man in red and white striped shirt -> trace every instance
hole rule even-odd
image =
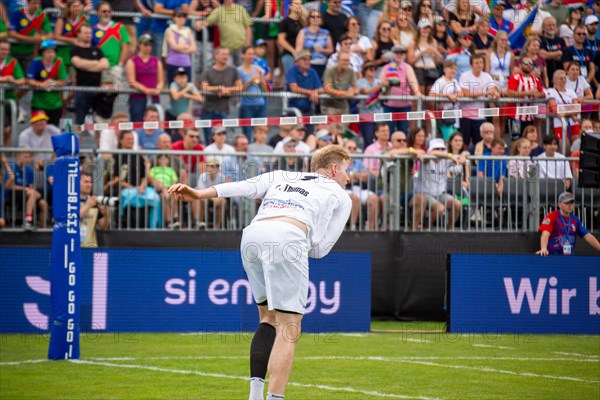
[[[508,80],[507,97],[522,98],[526,100],[536,99],[545,97],[541,80],[531,74],[534,67],[533,59],[529,56],[525,55],[521,58],[520,67],[520,71],[513,74]],[[512,138],[520,136],[522,131],[526,126],[534,124],[535,118],[535,114],[523,115],[517,113],[517,107],[523,107],[536,105],[533,103],[518,103],[506,104],[509,108],[509,121]]]

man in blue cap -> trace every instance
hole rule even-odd
[[[594,248],[600,252],[600,243],[583,225],[577,216],[573,214],[575,199],[572,193],[568,192],[562,192],[558,198],[558,208],[548,214],[542,222],[539,228],[539,232],[541,232],[540,243],[540,250],[535,253],[542,256],[553,255],[572,255],[574,252],[576,236],[579,235]]]

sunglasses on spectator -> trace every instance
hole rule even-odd
[[[522,65],[528,65],[533,66],[534,64],[533,62],[529,61],[525,62],[522,62]]]
[[[585,34],[585,32],[579,32],[574,34],[576,36],[584,36]]]
[[[461,38],[464,38],[462,39],[469,40],[473,40],[473,37],[471,36],[465,36]]]
[[[395,142],[401,143],[403,142],[407,142],[407,139],[395,139]]]

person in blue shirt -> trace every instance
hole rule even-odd
[[[267,60],[265,56],[267,49],[267,42],[263,39],[257,39],[255,43],[254,49],[255,55],[254,59],[253,64],[259,67],[263,70],[263,78],[270,92],[271,86],[272,74]]]
[[[507,160],[479,160],[477,168],[479,177],[486,177],[492,179],[496,182],[496,188],[499,195],[503,192],[504,181],[507,175]],[[490,156],[506,156],[506,143],[501,138],[494,138],[491,143],[491,152]]]
[[[304,49],[298,52],[295,57],[296,65],[288,70],[286,74],[286,81],[289,91],[294,93],[306,95],[308,97],[298,98],[291,98],[288,106],[297,108],[301,111],[303,115],[312,115],[313,111],[312,104],[319,104],[319,96],[323,91],[323,85],[316,71],[310,67],[311,56],[309,51]]]
[[[38,223],[41,228],[45,228],[47,216],[48,205],[41,195],[34,187],[34,171],[32,167],[32,154],[29,152],[18,152],[16,158],[16,162],[10,164],[6,169],[4,175],[5,189],[4,193],[6,205],[18,207],[25,204],[25,218],[23,227],[27,230],[32,230],[34,221],[33,217],[34,209],[37,204],[38,218]]]

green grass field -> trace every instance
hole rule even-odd
[[[380,397],[402,399],[543,399],[600,399],[600,336],[550,335],[458,335],[442,333],[443,324],[423,323],[373,322],[373,334],[304,334],[299,344],[286,399],[367,399]],[[248,356],[251,334],[81,334],[81,361],[46,361],[48,337],[36,335],[0,335],[0,399],[247,399]]]

